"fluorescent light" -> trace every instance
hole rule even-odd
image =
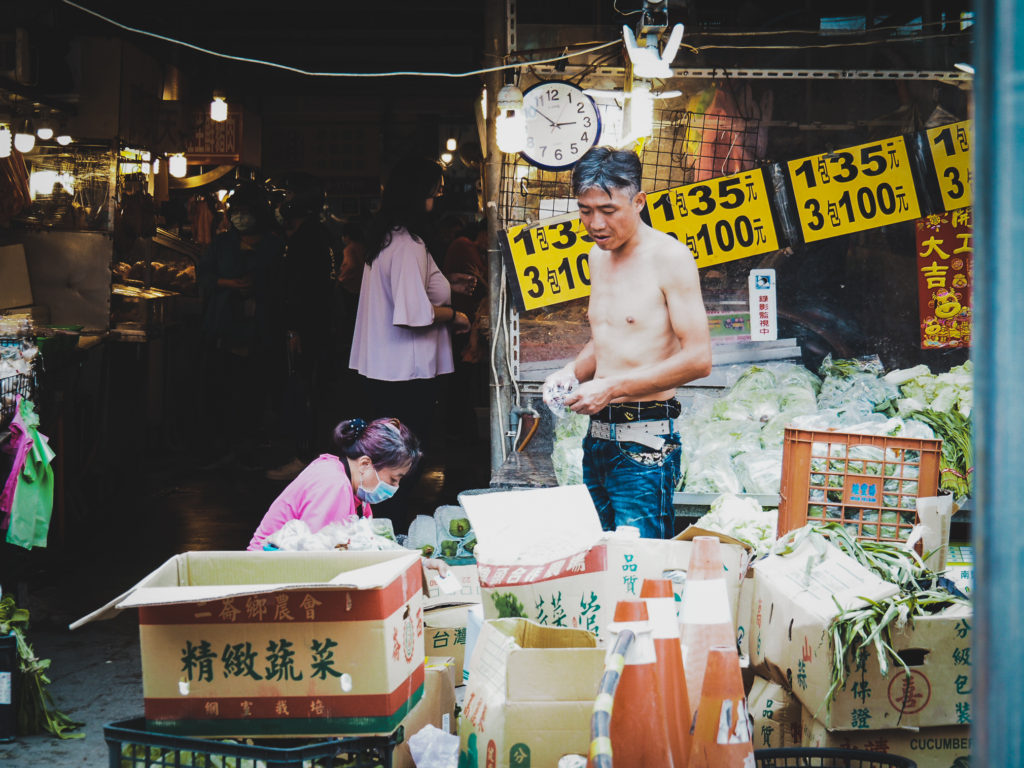
[[[974,66],[968,63],[964,62],[958,62],[954,64],[955,68],[961,71],[973,76],[975,74],[975,70]]]
[[[12,142],[13,138],[11,132],[10,127],[6,125],[0,125],[0,158],[10,157],[12,149]]]
[[[168,162],[170,175],[180,179],[187,174],[187,161],[184,153],[178,153],[170,155]]]
[[[222,122],[227,120],[228,114],[228,106],[225,97],[219,94],[215,94],[210,104],[210,116],[212,121]]]

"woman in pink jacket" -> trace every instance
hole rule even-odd
[[[368,423],[361,418],[339,422],[333,436],[339,455],[324,454],[313,461],[290,483],[271,505],[248,546],[249,551],[262,550],[266,539],[293,519],[302,519],[314,533],[330,523],[347,521],[358,516],[372,517],[371,504],[382,502],[394,495],[402,478],[416,466],[421,454],[417,437],[403,424],[394,418],[382,418]]]

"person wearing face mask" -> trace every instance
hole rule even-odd
[[[210,429],[206,446],[209,455],[203,458],[220,463],[237,458],[236,451],[246,451],[245,443],[253,438],[253,428],[261,421],[252,414],[262,414],[268,397],[266,368],[271,336],[270,314],[276,281],[274,275],[280,267],[284,249],[282,241],[271,232],[271,214],[264,193],[252,183],[239,186],[226,202],[230,229],[214,238],[199,265],[199,278],[204,300],[203,325],[207,366],[207,423]],[[226,435],[234,435],[237,445],[226,445]]]
[[[360,418],[340,422],[335,428],[333,436],[337,454],[324,454],[313,461],[290,483],[271,505],[247,547],[249,551],[262,551],[268,537],[283,527],[290,520],[297,519],[305,522],[313,533],[334,522],[346,522],[360,516],[367,518],[374,516],[370,505],[390,499],[399,488],[399,483],[417,464],[421,456],[419,442],[410,429],[395,418],[382,418],[368,423]]]

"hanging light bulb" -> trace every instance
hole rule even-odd
[[[210,116],[212,121],[221,122],[226,121],[228,116],[228,107],[225,95],[219,91],[215,91],[213,95],[213,99],[210,104]]]
[[[180,179],[185,176],[187,172],[187,161],[184,153],[175,153],[170,156],[168,162],[168,168],[170,175]]]
[[[153,162],[153,174],[156,175],[160,173],[160,167],[161,161],[160,157],[156,157]],[[58,140],[59,142],[59,137]]]
[[[61,146],[68,146],[72,141],[72,137],[65,132],[61,132],[63,133],[56,135],[56,142]]]
[[[440,157],[442,162],[446,165],[450,164],[453,159],[453,154],[450,152],[443,152]]]
[[[14,146],[21,154],[26,154],[32,151],[35,145],[36,138],[30,121],[26,119],[18,130],[14,136]]]
[[[37,123],[37,127],[36,134],[39,139],[44,140],[50,140],[54,135],[53,122],[49,118],[43,117]]]
[[[513,84],[509,83],[502,87],[497,96],[497,104],[498,112],[496,130],[496,138],[499,149],[507,153],[513,153],[521,151],[526,145],[526,125],[522,92]]]
[[[446,150],[449,152],[454,152],[457,148],[457,142],[456,138],[452,137],[447,139],[446,144]]]
[[[12,136],[10,128],[8,125],[0,125],[0,158],[5,158],[10,156],[12,149]]]

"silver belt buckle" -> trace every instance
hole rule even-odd
[[[623,423],[609,423],[598,421],[592,421],[590,433],[594,438],[622,442],[634,442],[658,451],[664,447],[665,439],[651,432],[666,431],[671,431],[671,424],[663,419],[655,422]]]

